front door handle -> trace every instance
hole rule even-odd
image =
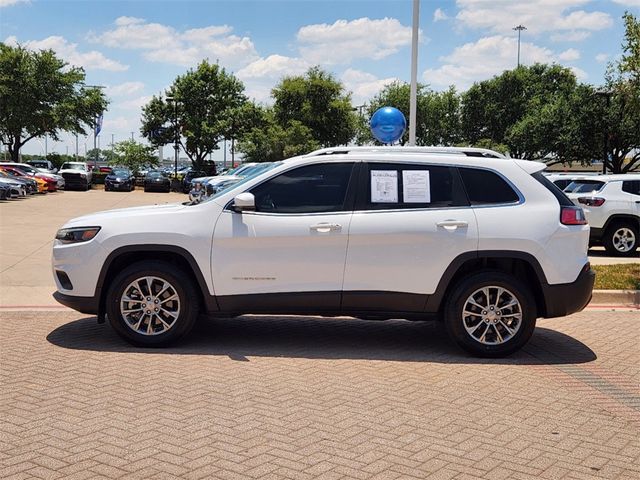
[[[469,226],[467,221],[459,220],[449,219],[447,220],[441,221],[436,224],[438,227],[442,227],[446,229],[447,230],[455,230],[460,227],[460,228],[464,228]]]
[[[326,223],[321,223],[314,225],[310,226],[310,230],[313,231],[320,233],[328,233],[332,231],[340,231],[342,228],[342,226],[338,224]]]

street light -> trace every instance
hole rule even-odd
[[[417,107],[417,78],[419,23],[419,0],[413,0],[412,38],[411,65],[410,99],[409,126],[409,146],[415,146],[416,142],[416,121],[417,115],[416,111]]]
[[[97,167],[99,153],[96,145],[97,141],[98,132],[97,131],[98,123],[98,119],[102,114],[101,112],[100,116],[94,116],[93,132],[94,134],[94,149],[95,155],[94,164],[94,168]],[[106,88],[106,86],[96,85],[90,85],[82,84],[82,86],[87,88],[104,89]],[[85,156],[86,154],[86,145],[85,147]]]
[[[518,31],[518,40],[517,61],[517,67],[521,66],[520,65],[520,53],[521,37],[521,33],[523,30],[527,30],[527,28],[521,24],[517,25],[519,26],[513,27],[513,31]]]
[[[603,162],[602,173],[606,175],[607,169],[607,164],[609,153],[609,125],[607,119],[610,107],[610,100],[613,93],[605,88],[602,88],[595,91],[595,94],[600,97],[604,97],[605,101],[606,109],[604,117],[604,126],[603,153]]]

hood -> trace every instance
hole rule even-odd
[[[95,213],[75,218],[68,221],[64,227],[83,226],[101,226],[105,223],[116,222],[120,219],[125,218],[130,219],[133,217],[147,217],[157,215],[172,214],[186,208],[187,207],[179,202],[174,204],[152,205],[148,206],[109,210]]]

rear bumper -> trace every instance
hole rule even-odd
[[[546,285],[542,288],[546,307],[545,318],[562,317],[583,310],[591,300],[595,277],[595,272],[591,268],[588,262],[583,268],[575,281],[571,283],[554,285]]]
[[[89,314],[97,314],[99,303],[95,297],[85,297],[66,295],[57,291],[53,293],[54,300],[61,304],[82,313]]]

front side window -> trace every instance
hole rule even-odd
[[[469,201],[473,206],[480,205],[505,204],[519,202],[519,196],[514,190],[501,176],[494,172],[488,170],[473,168],[459,168],[460,172]]]
[[[565,193],[590,193],[599,191],[605,184],[605,182],[594,180],[576,180],[568,185],[564,190]]]
[[[346,195],[354,163],[327,163],[304,166],[287,171],[253,188],[251,192],[255,197],[256,212],[279,213],[310,213],[335,212],[345,210]]]
[[[376,210],[430,208],[442,208],[468,205],[456,172],[454,168],[446,166],[438,166],[412,163],[408,164],[394,163],[369,163],[366,172],[366,191],[360,193],[366,198],[359,200],[359,209]]]

